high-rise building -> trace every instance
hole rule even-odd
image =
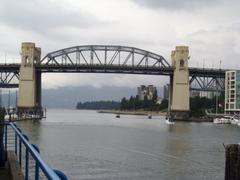
[[[231,114],[240,113],[240,71],[238,70],[232,70],[230,71],[226,71],[225,78],[225,113],[227,114]]]
[[[144,85],[139,86],[141,87],[137,87],[137,94],[140,100],[143,100],[145,95],[146,95],[147,91],[146,93],[146,86]]]
[[[147,99],[150,100],[152,99],[154,94],[157,90],[158,89],[154,86],[152,85],[144,86],[146,85],[141,85],[141,86],[137,88],[137,94],[140,100],[144,100],[144,97],[147,96]]]
[[[169,84],[165,84],[167,85],[164,85],[163,90],[163,99],[168,99],[169,97]]]

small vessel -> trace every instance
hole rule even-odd
[[[6,114],[5,117],[6,120],[9,120],[10,117],[9,114]]]
[[[235,115],[231,117],[230,122],[230,123],[234,125],[238,125],[240,122],[240,117],[236,115]]]
[[[176,123],[174,122],[172,117],[170,116],[166,116],[166,121],[165,119],[166,124],[172,125]]]
[[[239,121],[237,125],[240,127],[240,123]]]
[[[152,115],[150,114],[148,114],[148,119],[152,119]]]
[[[120,118],[120,114],[116,114],[116,118]]]
[[[218,124],[230,124],[231,122],[232,117],[230,116],[224,116],[220,118],[214,118],[213,123]]]
[[[170,101],[168,101],[168,111],[166,116],[165,119],[166,124],[171,125],[175,124],[173,117],[172,113],[171,115],[170,106]]]

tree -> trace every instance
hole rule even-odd
[[[120,109],[123,110],[127,109],[127,105],[128,103],[125,97],[123,97],[121,101]]]
[[[160,105],[160,109],[159,107],[160,110],[165,109],[169,108],[168,107],[168,100],[167,99],[163,99]]]
[[[129,108],[131,109],[135,109],[135,99],[132,95],[129,100]]]
[[[205,115],[205,111],[206,109],[210,109],[215,110],[216,102],[216,97],[215,97],[211,99],[205,97],[201,97],[197,96],[197,97],[190,98],[191,115],[197,117],[203,116]]]
[[[135,97],[135,108],[137,109],[141,109],[142,107],[142,101],[140,99],[138,95]]]
[[[152,99],[153,103],[156,104],[158,100],[158,95],[157,91],[158,90],[154,91]]]

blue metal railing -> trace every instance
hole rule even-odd
[[[37,145],[29,143],[29,137],[28,139],[27,135],[23,134],[19,128],[17,127],[15,123],[7,122],[5,123],[4,136],[4,140],[5,150],[14,150],[25,177],[25,180],[32,179],[34,175],[35,180],[43,179],[44,177],[50,180],[66,180],[68,179],[64,173],[58,170],[51,169],[43,160],[40,155],[40,151]],[[30,158],[33,159],[35,168],[32,167],[34,166],[30,166]],[[40,174],[40,169],[42,173]],[[32,176],[29,175],[31,174]]]

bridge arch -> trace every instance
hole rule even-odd
[[[89,65],[111,66],[121,66],[142,67],[156,67],[165,68],[171,67],[167,60],[162,56],[148,51],[137,48],[124,46],[100,45],[88,45],[84,46],[76,46],[58,50],[49,53],[40,61],[40,65],[57,65],[55,66],[62,65],[84,65],[91,66]]]

